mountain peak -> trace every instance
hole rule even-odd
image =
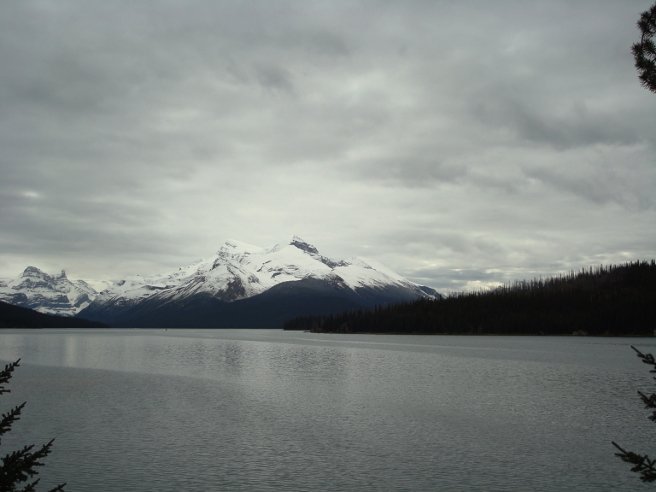
[[[119,324],[128,323],[153,323],[202,323],[198,326],[217,326],[229,323],[240,323],[245,326],[258,326],[265,319],[264,326],[274,323],[282,323],[282,318],[308,314],[314,309],[334,311],[368,307],[437,296],[382,266],[363,260],[356,261],[334,260],[320,254],[315,246],[298,236],[293,236],[290,241],[271,248],[263,248],[234,240],[227,240],[215,255],[164,274],[144,276],[134,275],[110,285],[104,284],[104,291],[100,293],[81,281],[69,281],[64,271],[50,275],[35,267],[27,267],[22,276],[0,284],[0,299],[46,312],[72,316],[82,313]]]
[[[220,251],[230,251],[231,253],[240,252],[247,253],[258,252],[262,250],[262,248],[240,241],[232,239],[229,239],[221,246]]]
[[[311,244],[307,242],[298,236],[294,235],[291,240],[289,244],[305,252],[312,254],[318,254],[317,248]]]
[[[47,275],[43,271],[36,267],[32,266],[27,266],[21,275],[21,277],[28,277],[37,275],[38,276],[43,276]]]
[[[51,275],[34,266],[29,266],[16,278],[0,284],[0,300],[48,314],[53,314],[67,316],[73,316],[90,304],[97,294],[93,288],[81,281],[71,282],[67,277],[66,273],[63,269],[58,274]]]

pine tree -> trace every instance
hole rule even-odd
[[[616,443],[612,442],[613,446],[619,451],[615,454],[624,461],[633,465],[631,471],[639,473],[642,481],[648,482],[652,482],[656,481],[656,460],[651,458],[647,455],[641,455],[634,452],[625,450]],[[647,395],[638,390],[640,398],[648,409],[652,410],[652,414],[648,418],[656,423],[656,394]],[[652,354],[645,354],[632,346],[631,347],[645,364],[652,366],[650,373],[656,373],[656,360]]]
[[[656,32],[656,2],[650,9],[642,13],[640,19],[637,24],[642,33],[640,42],[636,43],[632,46],[632,50],[635,61],[635,66],[639,73],[639,78],[643,86],[656,94],[656,46],[652,38]]]
[[[38,468],[43,466],[42,460],[50,453],[54,439],[38,448],[33,445],[26,445],[21,449],[9,453],[2,457],[0,465],[0,492],[33,492],[40,479],[35,478],[38,474]],[[2,436],[11,430],[12,425],[19,420],[26,401],[2,415],[0,419],[0,445]],[[4,370],[0,371],[0,395],[11,392],[7,386],[13,374],[14,369],[19,366],[20,359],[12,363],[5,365]],[[49,492],[63,492],[65,484],[60,484]]]

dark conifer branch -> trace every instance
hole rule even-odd
[[[653,41],[653,37],[656,32],[656,3],[650,9],[642,13],[640,19],[637,24],[641,32],[641,37],[640,42],[636,43],[632,47],[632,52],[634,56],[635,66],[638,71],[640,80],[642,85],[649,90],[656,93],[656,46]]]
[[[641,481],[650,482],[656,481],[656,460],[652,459],[647,455],[641,455],[624,449],[614,442],[611,443],[620,451],[616,455],[626,462],[635,465],[631,469],[632,472],[640,473]],[[656,394],[652,394],[648,396],[640,391],[637,391],[646,408],[653,409],[652,413],[648,418],[656,423]],[[631,346],[643,363],[653,366],[649,373],[656,373],[656,360],[652,354],[648,353],[642,353],[638,348]]]
[[[26,404],[24,401],[23,403],[13,408],[8,412],[2,415],[0,422],[0,436],[7,432],[11,429],[11,425],[16,421],[20,420],[20,414],[22,410]],[[0,441],[1,444],[1,438]]]
[[[11,391],[5,386],[9,381],[15,368],[18,367],[21,359],[19,359],[14,362],[9,364],[6,364],[4,368],[0,373],[0,394],[7,393]]]
[[[630,451],[626,451],[616,443],[612,442],[613,446],[620,452],[614,454],[626,462],[634,465],[631,469],[632,472],[640,473],[641,480],[647,482],[652,482],[656,480],[656,460],[651,459],[646,455],[640,455]]]
[[[43,460],[50,454],[54,439],[52,439],[35,450],[35,445],[26,445],[22,449],[10,452],[0,459],[0,492],[24,492],[35,491],[36,486],[39,482],[38,469],[44,465]],[[20,419],[20,415],[26,404],[25,402],[2,414],[0,421],[0,436],[10,431],[13,424]],[[4,370],[0,371],[0,394],[11,391],[5,386],[10,381],[14,369],[19,366],[20,359],[5,366]],[[64,490],[65,483],[54,488],[50,492],[60,492]]]

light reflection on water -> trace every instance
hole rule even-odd
[[[0,332],[0,359],[7,361],[20,357],[25,361],[12,382],[13,392],[0,398],[2,412],[12,403],[29,400],[23,418],[3,444],[3,449],[56,436],[55,449],[43,471],[43,485],[67,480],[70,490],[521,490],[635,490],[644,487],[613,454],[611,439],[648,453],[653,429],[635,396],[636,389],[652,390],[648,372],[628,348],[630,342],[653,352],[653,339],[614,339],[503,337],[341,336],[258,330],[111,330],[95,331],[53,330]]]

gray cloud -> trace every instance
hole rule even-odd
[[[265,246],[299,233],[330,255],[368,255],[417,280],[445,289],[481,286],[593,264],[654,255],[656,213],[654,209],[656,100],[637,83],[629,49],[636,36],[635,21],[651,2],[460,2],[268,2],[206,1],[141,3],[64,0],[56,3],[33,1],[7,3],[0,18],[0,227],[0,276],[14,274],[29,263],[89,278],[107,278],[135,271],[158,271],[210,254],[229,236]]]

